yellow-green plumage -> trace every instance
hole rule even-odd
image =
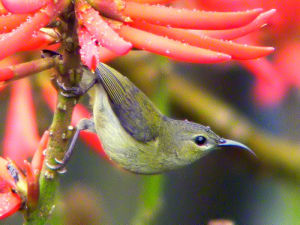
[[[102,63],[98,68],[101,82],[95,85],[91,95],[93,109],[95,128],[105,151],[110,158],[122,167],[136,173],[153,174],[177,168],[191,163],[201,157],[204,152],[218,145],[220,138],[207,127],[192,122],[175,120],[169,118],[161,114],[149,99],[131,82],[125,77],[113,69]],[[205,136],[207,141],[204,146],[199,146],[194,142],[194,138],[200,135]]]

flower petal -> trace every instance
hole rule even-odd
[[[133,26],[161,36],[166,37],[196,46],[198,47],[220,52],[230,55],[234,59],[253,59],[261,57],[269,54],[274,51],[274,47],[264,47],[250,46],[242,44],[235,43],[231,41],[226,41],[220,40],[213,38],[208,37],[204,35],[195,34],[182,29],[170,28],[154,25],[148,23],[142,22],[136,22],[132,24]]]
[[[205,35],[213,38],[230,40],[244,36],[259,29],[263,26],[267,24],[272,16],[276,13],[276,9],[272,9],[260,14],[257,18],[250,23],[244,26],[238,28],[223,30],[200,30],[202,31],[195,30],[191,31],[196,33]]]
[[[5,34],[0,35],[0,60],[11,54],[12,54],[20,50],[24,44],[24,40],[26,40],[32,36],[33,32],[38,30],[42,27],[46,25],[50,21],[50,17],[45,13],[37,12],[33,17],[29,17],[29,19],[14,30],[12,32]],[[11,46],[8,49],[7,46]]]
[[[257,102],[261,104],[261,105],[270,106],[274,105],[280,102],[280,101],[285,95],[287,91],[287,82],[283,79],[283,77],[280,73],[266,58],[261,58],[256,60],[251,60],[239,61],[243,66],[253,73],[253,75],[257,78],[256,80],[257,82],[254,88],[254,92]]]
[[[182,9],[169,7],[158,5],[153,5],[141,4],[133,2],[127,2],[125,7],[122,13],[127,16],[134,20],[143,20],[155,24],[180,28],[201,29],[228,29],[243,26],[249,23],[257,17],[262,11],[262,9],[256,9],[239,12],[211,12],[195,10]]]
[[[30,82],[26,79],[21,79],[23,80],[16,81],[12,87],[12,92],[10,100],[6,126],[4,139],[3,150],[3,154],[8,157],[14,160],[18,165],[22,165],[23,161],[29,157],[33,156],[35,150],[39,140],[33,102],[31,91]]]
[[[20,197],[15,193],[13,193],[10,189],[3,193],[2,191],[0,194],[0,219],[6,218],[7,217],[16,212],[20,208],[22,201]]]
[[[45,131],[39,143],[37,148],[31,161],[31,167],[34,174],[37,175],[39,174],[42,168],[44,159],[45,156],[44,156],[43,152],[47,147],[49,139],[49,130]]]
[[[21,0],[23,1],[17,0],[1,0],[4,7],[10,12],[19,14],[22,13],[31,13],[36,11],[47,4],[50,0]]]
[[[65,7],[67,2],[62,0],[58,0],[57,4],[54,6],[52,2],[51,2],[44,8],[37,12],[31,17],[27,18],[26,22],[22,23],[20,26],[9,33],[0,35],[0,60],[18,51],[23,48],[24,44],[24,40],[27,40],[33,37],[37,31],[41,28],[47,25],[53,17],[59,13]],[[7,46],[11,46],[8,49]]]
[[[81,26],[80,25],[77,29],[78,38],[80,47],[80,51],[81,61],[82,61],[84,65],[88,66],[90,69],[94,71],[96,68],[99,62],[99,55],[98,46],[96,46],[96,44],[97,40],[87,31],[85,27]]]
[[[83,0],[77,2],[75,9],[77,18],[82,25],[84,25],[91,35],[93,36],[100,42],[101,46],[105,47],[116,53],[120,55],[126,54],[131,48],[132,44],[124,40],[105,22],[101,17],[97,11],[93,9],[90,5],[86,4]]]
[[[28,16],[29,15],[21,15],[7,14],[9,15],[4,15],[0,16],[0,34],[9,32],[16,28],[17,27],[23,22],[25,21]]]
[[[176,41],[160,36],[153,34],[131,27],[127,25],[122,25],[118,31],[122,37],[131,42],[135,47],[162,55],[169,57],[176,60],[188,62],[199,63],[211,63],[222,62],[230,60],[231,58],[230,56],[225,54],[212,51],[201,48],[196,47]]]
[[[298,41],[289,41],[289,42],[282,46],[275,56],[274,61],[276,66],[281,73],[284,77],[282,78],[284,79],[292,85],[296,87],[300,88],[300,75],[299,70],[300,50],[300,42]]]
[[[46,70],[54,66],[54,59],[50,58],[42,58],[44,59],[39,59],[23,63],[16,65],[11,65],[7,67],[3,68],[0,68],[0,82],[7,82],[12,80],[13,79],[20,79],[33,74],[36,73]]]
[[[42,32],[38,31],[32,35],[32,38],[27,41],[22,45],[18,51],[28,51],[45,49],[47,48],[49,44],[54,43],[55,41],[52,37]]]

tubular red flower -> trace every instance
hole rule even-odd
[[[123,21],[127,21],[130,19],[127,17],[122,15],[120,12],[124,7],[125,5],[125,1],[121,0],[95,0],[97,1],[92,0],[88,0],[89,4],[90,4],[97,10],[101,12],[101,14],[107,17]]]
[[[0,37],[0,60],[7,56],[16,52],[23,47],[24,41],[25,40],[32,35],[34,31],[38,31],[41,28],[48,24],[50,20],[50,18],[48,14],[44,12],[37,12],[33,17],[29,17],[26,22],[22,24],[17,28],[10,33],[6,34],[2,34]],[[47,7],[48,11],[49,10],[51,9]],[[8,49],[7,46],[11,46]]]
[[[118,55],[108,49],[101,46],[97,43],[98,41],[83,27],[79,27],[77,30],[79,42],[80,46],[81,46],[80,51],[81,61],[82,59],[83,64],[87,66],[93,71],[95,70],[99,62],[105,62],[110,60],[118,56]]]
[[[17,0],[1,0],[4,7],[10,12],[19,14],[24,13],[30,13],[34,12],[38,10],[42,7],[46,5],[50,0],[21,0],[23,1]]]
[[[19,195],[13,192],[14,191],[11,190],[16,188],[16,184],[14,179],[8,171],[7,167],[9,162],[1,157],[0,158],[0,219],[1,219],[5,218],[14,213],[20,208],[22,201]]]
[[[35,33],[37,34],[33,34],[31,39],[30,39],[23,44],[18,51],[27,51],[36,50],[47,49],[48,47],[48,45],[52,44],[56,41],[52,37],[44,33],[44,32],[39,31]]]
[[[40,59],[31,61],[29,62],[23,63],[16,65],[12,65],[4,68],[0,68],[0,82],[6,82],[10,81],[14,79],[20,79],[35,73],[42,72],[40,71],[46,70],[54,66],[54,59],[52,58],[43,58],[45,59]]]
[[[24,44],[24,40],[26,40],[31,37],[35,36],[34,32],[37,32],[41,28],[47,25],[53,17],[54,17],[65,7],[67,2],[63,0],[59,0],[55,5],[50,1],[48,5],[43,8],[32,16],[28,17],[27,20],[18,27],[12,31],[12,32],[0,35],[0,60],[7,56],[16,52],[23,48]],[[5,46],[11,46],[8,48]]]
[[[96,46],[96,44],[97,40],[87,31],[85,27],[79,26],[77,29],[78,38],[80,47],[80,51],[81,61],[82,61],[84,65],[88,66],[90,69],[94,71],[96,68],[100,60],[99,59],[99,53],[98,46]]]
[[[160,36],[153,34],[131,27],[127,25],[122,25],[118,31],[122,37],[131,42],[136,47],[142,49],[162,55],[164,55],[176,60],[188,62],[199,63],[211,63],[222,62],[230,60],[231,58],[230,56],[225,54],[212,51],[196,47],[176,41]]]
[[[276,9],[272,9],[270,10],[265,12],[261,14],[254,20],[250,23],[242,27],[232,29],[222,30],[211,30],[191,31],[193,32],[205,35],[214,38],[230,40],[244,36],[259,29],[263,26],[267,24],[270,18],[276,13]]]
[[[260,58],[262,59],[253,60],[239,61],[244,66],[250,71],[257,77],[257,82],[255,86],[254,91],[256,98],[258,102],[264,105],[273,105],[278,103],[284,96],[287,90],[287,85],[286,81],[282,79],[283,77],[266,58]]]
[[[101,46],[98,47],[100,62],[106,62],[111,60],[117,57],[118,57],[118,55],[110,50]]]
[[[3,184],[0,183],[1,188],[0,193],[0,220],[5,218],[18,211],[21,206],[22,202],[21,198],[8,187],[3,187]]]
[[[33,172],[35,176],[38,176],[42,168],[45,155],[44,156],[43,152],[47,147],[49,139],[49,131],[45,131],[39,143],[35,153],[31,161],[31,167]]]
[[[76,7],[75,9],[77,18],[80,24],[84,25],[89,32],[99,41],[101,45],[120,55],[126,54],[132,47],[131,43],[127,42],[120,37],[101,17],[97,11],[93,9],[90,5],[81,0],[76,2]]]
[[[0,68],[0,81],[3,82],[9,80],[10,80],[14,77],[14,73],[12,69],[9,67],[5,67],[7,68]]]
[[[289,84],[294,86],[300,88],[300,75],[299,70],[300,50],[300,42],[298,41],[288,41],[290,42],[286,43],[274,57],[274,63],[276,67],[280,71],[282,76],[285,76],[282,78],[289,82]]]
[[[143,20],[155,24],[175,27],[179,28],[202,29],[228,29],[243,26],[249,23],[257,17],[262,11],[262,9],[256,9],[240,12],[211,12],[194,10],[182,9],[175,8],[158,5],[151,5],[141,4],[133,2],[127,2],[123,11],[122,12],[125,16],[129,16],[131,19],[138,20]]]
[[[29,81],[25,79],[16,81],[12,88],[12,92],[9,107],[6,126],[4,139],[3,150],[3,154],[8,157],[12,159],[18,163],[18,165],[22,165],[23,161],[27,158],[33,156],[34,151],[38,143],[39,139],[37,128],[36,120],[30,87]]]
[[[27,206],[32,207],[32,208],[36,206],[38,201],[39,195],[39,188],[38,177],[34,174],[31,166],[29,162],[25,160],[23,165],[26,173],[27,189]]]
[[[17,27],[26,20],[26,18],[30,15],[23,15],[7,14],[9,15],[4,15],[0,16],[0,34],[9,32],[16,28]]]
[[[204,35],[197,35],[187,31],[180,29],[163,27],[142,22],[136,22],[132,24],[133,26],[147,31],[153,33],[176,40],[196,46],[202,48],[204,48],[224,53],[230,55],[234,59],[252,59],[264,56],[269,54],[275,49],[272,47],[262,47],[250,46],[236,43],[229,41],[218,40],[218,39],[208,37]]]

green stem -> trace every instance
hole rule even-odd
[[[31,211],[27,210],[25,217],[25,225],[41,225],[46,223],[54,208],[56,192],[59,185],[59,177],[57,172],[52,170],[47,167],[46,162],[52,165],[56,165],[55,158],[62,159],[68,146],[68,141],[74,131],[70,128],[70,124],[73,110],[78,100],[77,98],[67,98],[58,93],[57,104],[52,124],[50,128],[50,138],[42,171],[40,177],[40,196],[37,208]],[[70,5],[69,10],[62,14],[61,18],[69,27],[61,28],[60,32],[64,34],[65,37],[62,43],[63,61],[62,63],[56,65],[58,79],[69,87],[76,86],[79,81],[81,76],[80,63],[80,58],[78,52],[78,41],[76,33],[76,25],[73,11],[74,11],[73,5]]]

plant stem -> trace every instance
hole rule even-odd
[[[40,225],[45,224],[55,206],[55,197],[59,182],[58,173],[48,168],[45,163],[47,162],[52,165],[56,165],[55,158],[62,159],[68,146],[68,140],[72,135],[73,131],[70,126],[71,119],[73,110],[79,98],[67,98],[63,96],[58,92],[57,104],[50,130],[50,138],[42,171],[40,177],[40,195],[38,207],[32,211],[28,211],[25,217],[25,224],[36,225]],[[76,27],[74,15],[74,8],[72,3],[69,8],[65,13],[61,15],[61,19],[67,24],[67,27],[63,27],[60,31],[65,37],[62,43],[63,60],[61,64],[56,65],[56,67],[58,74],[57,78],[67,86],[69,87],[77,85],[81,78],[80,61],[80,57],[78,53],[78,41],[76,33]]]

